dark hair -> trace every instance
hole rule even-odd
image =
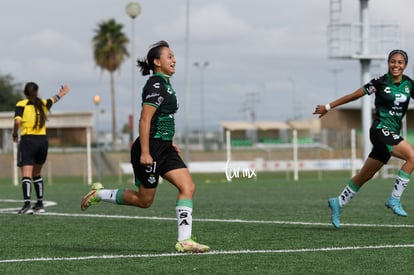
[[[34,106],[36,110],[36,115],[37,113],[35,120],[34,129],[38,128],[42,128],[45,124],[46,118],[46,114],[44,108],[44,106],[41,100],[38,96],[38,90],[39,88],[37,84],[33,82],[27,82],[24,88],[24,93],[27,98]]]
[[[165,47],[169,49],[169,44],[165,41],[162,40],[150,46],[150,49],[148,53],[146,58],[137,59],[137,67],[140,67],[140,70],[143,76],[150,74],[150,71],[155,71],[155,67],[154,62],[155,59],[159,59],[161,54],[161,49]]]
[[[406,64],[408,63],[408,57],[407,53],[403,50],[399,49],[394,49],[396,50],[393,50],[389,53],[388,58],[388,62],[389,62],[394,54],[400,54],[402,55],[404,59]]]

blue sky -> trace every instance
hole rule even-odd
[[[285,121],[295,116],[303,119],[310,118],[315,105],[333,100],[337,96],[353,91],[361,85],[359,63],[354,60],[328,60],[327,39],[327,26],[329,22],[329,0],[276,1],[272,0],[190,0],[190,33],[188,59],[186,61],[185,24],[186,0],[138,0],[143,12],[135,19],[135,57],[145,56],[149,45],[161,39],[168,41],[177,58],[177,67],[172,82],[181,103],[179,112],[176,117],[178,131],[184,127],[185,120],[184,103],[189,102],[189,128],[194,129],[201,128],[200,71],[192,64],[210,62],[203,72],[204,86],[204,115],[206,128],[219,130],[220,121],[235,121],[250,119],[250,115],[243,110],[254,111],[257,120],[267,121],[272,120]],[[100,119],[105,129],[110,129],[110,107],[109,74],[96,67],[93,60],[91,40],[94,30],[99,22],[113,18],[124,25],[124,33],[131,38],[131,19],[125,14],[125,7],[129,1],[111,0],[76,0],[66,1],[44,0],[0,0],[0,17],[2,42],[0,46],[0,73],[13,75],[18,82],[36,81],[41,87],[41,96],[46,97],[54,94],[62,83],[69,83],[72,89],[71,93],[55,107],[54,111],[94,111],[93,96],[100,95],[102,99],[101,107],[105,112]],[[412,16],[414,2],[407,0],[371,0],[369,4],[369,19],[372,24],[397,24],[401,26],[402,39],[401,45],[411,57],[414,46]],[[117,125],[119,130],[132,112],[131,77],[131,59],[127,59],[115,76],[116,90]],[[359,21],[359,0],[346,0],[342,6],[341,21],[346,23]],[[136,83],[138,94],[147,78],[140,76],[136,69]],[[383,71],[385,62],[374,62],[373,75]],[[186,96],[186,63],[189,70],[188,94]],[[412,72],[410,64],[406,73],[411,76]],[[333,70],[340,71],[336,75]]]

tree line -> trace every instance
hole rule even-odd
[[[17,101],[23,99],[23,85],[20,83],[15,82],[15,81],[12,75],[7,74],[5,75],[0,75],[0,111],[3,112],[13,112]]]

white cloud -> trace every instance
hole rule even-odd
[[[46,56],[51,59],[54,59],[64,61],[73,61],[74,57],[77,60],[81,60],[86,57],[91,57],[91,48],[85,48],[81,43],[76,40],[61,33],[53,30],[43,30],[38,32],[33,33],[29,36],[21,38],[17,44],[23,55],[30,56],[34,56],[38,55],[42,56]]]
[[[78,81],[85,81],[85,80],[98,77],[100,73],[99,71],[100,69],[92,67],[90,62],[74,62],[72,63],[59,61],[59,60],[47,57],[43,58],[41,57],[37,57],[32,59],[29,65],[32,72],[36,75],[41,78],[50,78],[67,79],[67,81],[74,79]]]
[[[0,58],[0,74],[10,74],[10,72],[21,72],[23,68],[22,63],[19,61],[15,59],[5,56],[1,57]]]
[[[245,35],[251,32],[251,26],[241,18],[234,15],[223,5],[219,3],[213,3],[193,8],[191,16],[191,26],[190,31],[192,40],[202,42],[223,42],[235,39],[243,38]]]
[[[309,113],[318,99],[333,98],[333,78],[328,69],[337,68],[344,69],[338,78],[338,95],[355,88],[360,84],[358,61],[327,60],[326,28],[329,22],[329,0],[321,1],[227,0],[192,1],[190,5],[191,12],[190,47],[189,55],[191,92],[190,100],[195,100],[191,125],[197,126],[200,116],[198,112],[199,74],[191,64],[195,61],[209,61],[210,65],[205,69],[205,99],[211,108],[206,117],[210,123],[218,124],[218,120],[242,117],[240,109],[248,92],[260,92],[261,100],[257,111],[258,119],[283,119],[283,115],[291,116],[292,88],[287,77],[294,77],[297,91],[301,93],[304,113]],[[42,92],[46,95],[64,81],[70,83],[74,91],[58,107],[66,110],[93,109],[92,96],[99,92],[102,96],[102,108],[109,110],[109,78],[107,72],[102,73],[94,64],[91,41],[93,30],[100,21],[112,18],[123,24],[126,35],[131,36],[131,20],[125,13],[126,2],[115,0],[61,1],[3,0],[0,12],[0,23],[5,27],[0,30],[0,35],[6,42],[0,43],[0,73],[10,73],[19,81],[33,80],[41,82]],[[169,41],[177,57],[177,72],[173,79],[173,85],[183,106],[176,118],[180,120],[184,116],[185,86],[185,41],[186,1],[157,0],[153,1],[141,1],[142,13],[135,21],[136,41],[136,56],[144,56],[150,44],[162,39]],[[370,23],[400,23],[404,34],[406,48],[410,56],[414,41],[411,11],[414,3],[410,0],[369,0]],[[116,86],[118,119],[125,121],[126,113],[131,113],[131,60],[127,59],[116,77]],[[359,21],[359,0],[343,1],[341,19],[347,23]],[[139,92],[148,77],[137,76],[137,88]],[[177,123],[183,127],[183,120]]]
[[[250,33],[250,25],[241,18],[234,15],[230,12],[226,6],[218,2],[214,2],[192,7],[190,7],[190,20],[189,24],[190,36],[191,41],[198,43],[207,42],[211,43],[218,42],[225,42],[243,37],[248,33]],[[179,11],[178,19],[173,21],[165,22],[170,19],[163,19],[154,29],[155,36],[164,37],[176,40],[178,39],[182,41],[185,37],[186,19],[186,12],[185,8]]]

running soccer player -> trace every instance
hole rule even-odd
[[[28,82],[24,88],[24,92],[26,99],[18,101],[15,108],[13,132],[13,141],[17,143],[19,141],[18,136],[18,132],[20,128],[20,140],[18,150],[18,161],[17,165],[21,168],[22,177],[21,181],[23,193],[24,204],[18,214],[44,213],[43,198],[44,186],[41,174],[42,167],[46,160],[48,152],[48,142],[46,134],[46,123],[47,113],[53,105],[69,92],[69,86],[67,85],[61,87],[58,94],[48,99],[42,99],[38,97],[38,85],[33,82]],[[34,185],[37,197],[37,203],[31,208],[31,185],[32,179]]]
[[[405,161],[401,168],[398,172],[392,193],[385,202],[386,207],[391,209],[396,215],[406,217],[407,213],[403,208],[401,202],[401,197],[410,179],[411,174],[414,169],[414,149],[400,134],[402,120],[407,111],[410,99],[413,97],[413,80],[403,74],[408,65],[408,56],[405,51],[397,49],[390,52],[388,56],[388,72],[380,77],[373,79],[354,92],[344,96],[326,105],[317,105],[313,114],[317,114],[321,117],[328,113],[330,109],[347,103],[356,100],[365,95],[375,95],[375,117],[370,129],[370,137],[373,147],[368,158],[365,162],[359,173],[350,179],[348,183],[338,197],[333,197],[328,200],[328,205],[331,210],[331,222],[335,228],[340,228],[340,217],[343,207],[347,205],[365,183],[369,180],[387,163],[391,156],[399,158]]]
[[[138,59],[137,63],[143,75],[148,75],[153,72],[143,89],[142,98],[142,108],[139,125],[139,136],[135,141],[131,149],[131,160],[135,177],[135,184],[139,191],[128,189],[103,189],[102,183],[94,183],[89,193],[84,196],[81,202],[81,210],[85,211],[88,207],[101,201],[122,205],[129,205],[144,208],[150,207],[153,202],[160,175],[171,183],[179,190],[176,202],[176,211],[178,226],[178,240],[175,247],[178,252],[206,252],[210,250],[209,246],[195,242],[192,238],[192,223],[193,197],[195,190],[195,185],[188,169],[178,153],[178,147],[172,142],[175,131],[174,115],[178,109],[178,104],[176,94],[170,83],[170,78],[175,72],[176,59],[167,42],[161,41],[151,46],[146,58]]]

